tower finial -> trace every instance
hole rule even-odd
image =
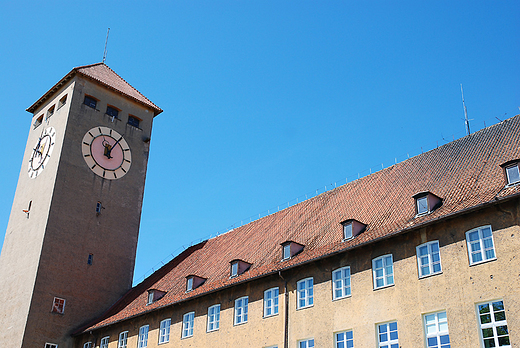
[[[108,28],[106,38],[105,44],[103,57],[102,62],[103,63],[105,63],[107,52],[107,45],[109,34],[110,28]]]

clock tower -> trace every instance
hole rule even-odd
[[[68,348],[73,346],[72,332],[105,311],[131,288],[153,118],[163,111],[102,62],[73,69],[31,106],[27,109],[33,116],[20,174],[0,259],[0,299],[2,306],[0,313],[0,340],[2,347]]]

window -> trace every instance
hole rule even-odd
[[[99,200],[96,204],[96,213],[97,217],[101,212],[103,208],[104,210],[104,207],[103,207],[101,202]]]
[[[88,265],[92,265],[93,263],[93,254],[89,254],[88,256],[87,263]]]
[[[298,348],[314,348],[314,339],[309,339],[305,340],[302,340],[298,342]]]
[[[234,325],[237,325],[242,324],[247,322],[248,318],[248,297],[246,296],[235,300],[235,308]]]
[[[128,118],[128,124],[134,127],[139,128],[140,120],[140,119],[132,115],[129,115]]]
[[[397,326],[397,322],[389,322],[391,323],[379,324],[378,327],[378,338],[379,348],[399,348]]]
[[[84,103],[84,104],[90,107],[95,109],[97,105],[97,99],[94,98],[90,96],[86,95],[85,94]]]
[[[424,191],[414,195],[415,200],[416,216],[419,216],[431,213],[442,205],[442,199],[432,193],[428,191]]]
[[[343,237],[345,240],[353,237],[352,228],[352,224],[351,222],[349,223],[345,223],[343,226]]]
[[[231,277],[236,277],[238,274],[238,261],[231,263]]]
[[[148,337],[149,325],[145,325],[145,326],[140,327],[139,331],[138,340],[138,348],[146,348],[147,346]]]
[[[335,347],[338,348],[352,348],[354,347],[353,342],[353,333],[351,329],[350,331],[346,331],[337,333],[335,335]]]
[[[466,236],[470,265],[481,263],[490,260],[496,259],[494,248],[494,244],[492,234],[491,226],[483,226],[470,231],[466,232]]]
[[[290,259],[290,258],[295,256],[301,252],[303,250],[304,246],[301,244],[291,241],[287,241],[283,243],[282,244],[282,261],[285,260]]]
[[[56,344],[50,343],[46,343],[45,346],[45,348],[56,348],[59,346]]]
[[[218,304],[212,306],[208,308],[208,317],[207,330],[208,332],[217,330],[219,329],[220,313],[220,304]]]
[[[333,300],[340,299],[351,295],[350,278],[350,267],[347,266],[336,270],[332,272],[333,292]]]
[[[54,297],[53,305],[52,310],[51,312],[60,314],[64,314],[65,300],[65,299]]]
[[[383,287],[389,286],[394,284],[393,269],[393,259],[392,254],[388,255],[385,255],[377,258],[372,261],[373,271],[373,275],[374,289],[377,289]]]
[[[113,106],[107,105],[106,114],[113,117],[114,118],[118,118],[118,116],[119,110]]]
[[[416,250],[417,252],[417,258],[419,274],[419,278],[430,275],[440,273],[442,272],[440,256],[439,245],[439,241],[433,241],[417,246]]]
[[[183,321],[182,338],[185,338],[193,336],[194,316],[194,312],[190,312],[183,315]]]
[[[449,336],[447,318],[446,311],[436,313],[424,315],[424,323],[427,346],[429,348],[450,348],[450,341]]]
[[[33,127],[34,129],[38,127],[43,121],[43,115],[40,115],[40,116],[36,118],[33,124]]]
[[[53,106],[52,106],[48,109],[46,117],[47,119],[51,117],[54,114],[55,108],[54,104]]]
[[[283,246],[283,259],[289,259],[291,256],[291,251],[290,244],[287,244]]]
[[[187,287],[186,291],[188,292],[192,290],[193,288],[193,277],[191,277],[187,279]]]
[[[64,96],[59,100],[58,105],[58,109],[59,109],[65,105],[67,100],[67,95]]]
[[[100,342],[100,347],[98,348],[108,348],[109,340],[109,336],[105,336],[107,337],[103,337]]]
[[[277,315],[279,310],[278,308],[279,306],[279,289],[277,286],[276,288],[272,288],[265,291],[264,292],[264,317],[268,317],[270,316]]]
[[[86,342],[83,347],[84,348],[92,348],[92,342]]]
[[[160,322],[159,335],[159,344],[165,343],[169,342],[171,319],[165,319]]]
[[[424,214],[429,212],[427,195],[416,199],[417,211],[417,215],[419,215]]]
[[[148,294],[147,300],[147,304],[149,304],[153,303],[154,299],[154,291],[149,291]]]
[[[480,304],[478,306],[478,313],[481,332],[481,338],[484,347],[511,347],[511,343],[510,343],[503,301],[502,300]]]
[[[127,348],[127,345],[128,331],[125,331],[120,333],[118,343],[118,348]]]
[[[305,308],[308,307],[313,306],[313,278],[307,278],[297,282],[297,309]]]
[[[505,170],[506,172],[508,185],[511,185],[520,182],[520,173],[518,163],[514,164],[514,165],[506,167]]]

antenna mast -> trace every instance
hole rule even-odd
[[[464,111],[465,117],[466,132],[467,134],[465,135],[469,135],[470,134],[470,130],[469,121],[467,113],[467,107],[466,109],[463,93],[463,89],[462,84],[460,84],[461,88],[462,99]]]
[[[106,38],[105,44],[103,57],[102,62],[103,63],[105,63],[107,52],[107,45],[109,34],[110,28],[108,28]]]

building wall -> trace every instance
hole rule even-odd
[[[334,347],[334,333],[353,329],[355,347],[377,347],[377,324],[397,320],[400,347],[426,347],[422,315],[446,310],[452,348],[480,347],[480,331],[476,309],[478,303],[503,299],[512,345],[520,343],[520,259],[517,252],[520,248],[519,199],[478,210],[400,235],[393,237],[283,272],[281,276],[287,281],[289,300],[288,348],[296,348],[299,339],[314,338],[316,347]],[[237,347],[253,347],[284,346],[284,281],[276,274],[183,303],[175,305],[80,336],[75,340],[78,348],[90,340],[98,345],[101,337],[110,336],[110,348],[116,348],[120,331],[129,330],[128,347],[136,347],[138,330],[143,325],[150,325],[148,347],[203,347],[214,346]],[[471,229],[491,224],[497,260],[469,266],[465,233]],[[439,240],[441,259],[442,273],[419,279],[416,252],[417,245],[434,240]],[[387,254],[393,254],[394,286],[373,290],[372,259]],[[351,296],[340,300],[332,300],[332,271],[343,266],[351,266]],[[314,306],[296,310],[296,282],[308,277],[314,278]],[[263,291],[275,286],[280,288],[279,315],[263,319]],[[249,321],[242,325],[233,326],[234,300],[249,294]],[[221,303],[220,331],[206,333],[208,306]],[[182,315],[195,310],[194,336],[181,340]],[[171,317],[172,323],[169,343],[158,345],[158,328],[160,321]]]

